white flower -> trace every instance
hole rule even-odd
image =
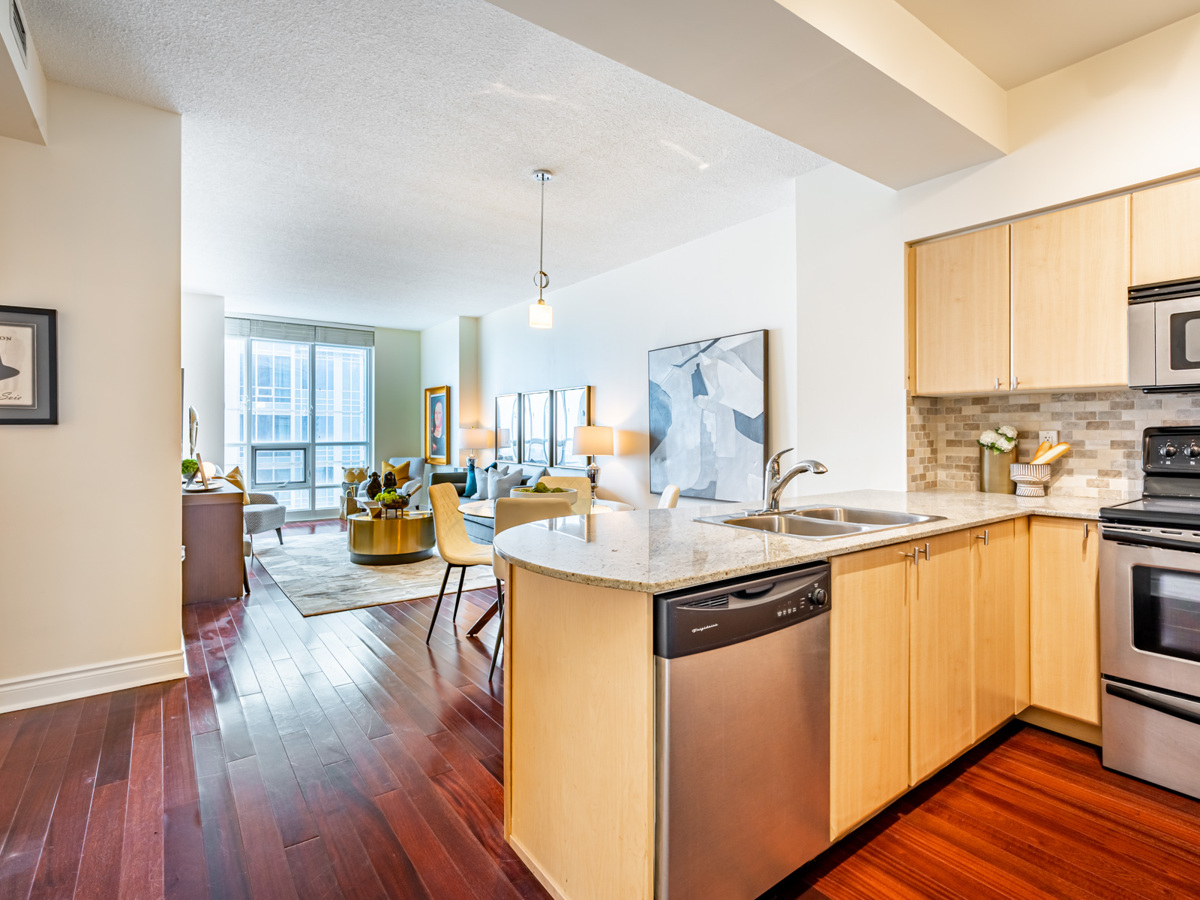
[[[978,439],[978,443],[983,446],[990,447],[1002,439],[996,431],[991,430],[987,430],[982,433]]]
[[[1006,425],[995,430],[1001,435],[1011,440],[1015,440],[1018,436],[1018,431],[1014,427]]]

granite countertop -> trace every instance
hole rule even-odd
[[[737,507],[689,507],[670,510],[637,510],[614,515],[578,517],[521,526],[498,535],[494,547],[505,560],[527,570],[571,581],[645,593],[658,593],[887,545],[1029,515],[1087,519],[1097,519],[1101,500],[1063,497],[1021,498],[1011,495],[945,491],[905,492],[865,490],[809,496],[783,501],[784,508],[836,505],[944,516],[942,520],[818,541],[694,521],[697,516],[737,513]]]

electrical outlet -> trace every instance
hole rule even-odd
[[[1049,442],[1052,446],[1059,443],[1059,432],[1056,430],[1051,430],[1047,431],[1039,431],[1038,436],[1039,444],[1043,442]]]

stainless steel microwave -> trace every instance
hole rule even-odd
[[[1129,357],[1129,386],[1147,391],[1200,391],[1200,279],[1130,287],[1129,292],[1128,323]]]

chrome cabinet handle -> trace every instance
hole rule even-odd
[[[997,392],[1000,388],[1000,380],[998,376],[997,376],[995,380],[995,388],[994,388]]]
[[[989,530],[985,529],[982,535],[977,534],[975,539],[983,540],[985,547],[989,545]]]
[[[1014,375],[1011,379],[1011,385],[1010,389],[1015,390],[1019,387],[1019,378]]]
[[[926,561],[928,561],[930,557],[929,554],[929,544],[930,543],[926,542],[923,549],[918,549],[914,551],[917,553],[924,553]]]
[[[1085,522],[1084,527],[1084,536],[1085,542],[1089,538],[1090,528],[1090,523]]]
[[[911,553],[905,553],[901,552],[900,555],[911,560],[914,566],[919,564],[919,555],[920,551],[915,547]]]

